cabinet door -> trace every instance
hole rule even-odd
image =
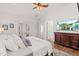
[[[73,34],[69,36],[70,40],[70,47],[74,48],[79,49],[79,35]]]
[[[67,33],[62,33],[61,38],[61,43],[62,45],[69,46],[69,37]]]
[[[55,33],[55,42],[60,43],[60,39],[61,33]]]
[[[79,35],[75,34],[70,34],[69,37],[71,40],[71,42],[78,42],[79,38]]]
[[[70,47],[77,49],[79,49],[79,47],[78,42],[71,42],[71,46]]]

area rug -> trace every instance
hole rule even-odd
[[[65,52],[54,48],[53,51],[53,56],[73,56],[70,54]]]

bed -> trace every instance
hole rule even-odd
[[[15,45],[12,45],[13,41],[15,40],[15,41],[18,41],[16,43],[18,42],[18,43],[20,43],[19,45],[23,48],[19,48],[18,50],[14,51],[13,53],[12,51],[7,51],[7,54],[6,54],[7,56],[45,56],[46,54],[51,55],[52,52],[53,52],[52,46],[49,41],[38,38],[36,37],[30,36],[29,37],[26,37],[26,39],[29,39],[32,45],[32,46],[28,46],[26,47],[24,45],[22,45],[21,39],[19,38],[19,36],[15,35],[12,37],[12,35],[0,35],[0,40],[4,39],[4,47],[5,47],[5,41],[7,44],[8,47],[9,47],[9,49],[11,49],[13,50],[16,49]],[[5,51],[3,47],[3,50],[5,52]],[[16,37],[14,38],[14,37]],[[15,38],[17,38],[15,39]],[[19,40],[18,39],[19,39]],[[14,42],[15,43],[15,42]],[[12,46],[11,45],[12,45]],[[24,47],[23,47],[24,46]],[[2,49],[2,48],[1,48]]]

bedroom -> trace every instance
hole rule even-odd
[[[27,57],[29,53],[32,55],[30,56],[34,55],[35,56],[46,55],[48,54],[53,55],[57,54],[56,55],[60,56],[59,52],[60,54],[61,52],[61,56],[70,56],[71,54],[63,52],[64,51],[60,50],[62,51],[58,50],[55,49],[55,53],[53,49],[54,49],[54,40],[55,42],[54,38],[55,40],[54,36],[54,32],[58,31],[57,30],[57,22],[62,21],[65,19],[77,19],[79,14],[78,13],[78,8],[77,3],[56,3],[58,4],[54,3],[47,3],[48,5],[48,7],[41,11],[33,9],[35,7],[33,3],[0,3],[0,33],[1,31],[0,36],[0,38],[5,39],[7,37],[9,37],[6,39],[10,39],[9,38],[11,39],[17,37],[15,38],[17,39],[18,37],[16,36],[22,37],[20,38],[25,38],[26,40],[26,38],[31,40],[31,44],[32,43],[35,45],[32,47],[28,47],[28,49],[26,51],[25,49],[23,50],[17,51],[17,54],[15,50],[18,50],[14,47],[18,47],[16,46],[11,47],[10,42],[11,44],[12,42],[11,40],[9,41],[11,42],[7,41],[8,43],[5,44],[1,43],[2,44],[8,46],[6,47],[14,52],[8,54],[10,55],[8,56],[13,55],[11,56],[15,55],[13,56],[22,55],[27,55]],[[1,52],[0,50],[0,54],[3,53],[2,55],[4,55],[8,52],[4,53],[5,51],[5,49],[2,45],[0,48],[3,50]],[[33,50],[32,51],[30,50],[31,51],[27,53],[20,53],[23,52],[27,52],[29,49],[29,48]],[[20,41],[15,42],[22,46],[23,47],[21,43],[22,43],[21,40],[19,44],[18,42]],[[12,38],[10,36],[10,35],[13,36]],[[49,42],[50,41],[52,42],[52,44]],[[2,49],[1,47],[2,47],[4,48]],[[48,39],[49,41],[47,41]]]

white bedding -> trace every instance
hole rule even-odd
[[[27,37],[27,40],[28,38],[31,42],[32,46],[28,46],[28,49],[29,47],[32,51],[34,56],[43,56],[47,54],[47,52],[49,56],[53,51],[52,48],[52,46],[49,41],[43,40],[39,38],[35,37],[30,36],[32,37]],[[4,52],[5,52],[5,51],[4,50]],[[2,52],[1,51],[1,53],[2,53]]]
[[[43,56],[47,54],[47,52],[49,56],[53,51],[52,48],[52,45],[50,44],[51,43],[45,40],[39,39],[41,38],[33,37],[26,37],[29,38],[32,44],[32,46],[28,47],[33,51],[33,55],[36,56]]]

